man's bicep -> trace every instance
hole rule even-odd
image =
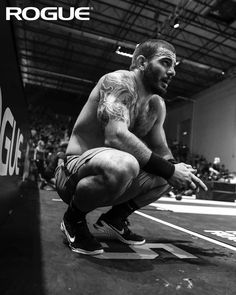
[[[104,128],[109,124],[113,123],[114,122],[120,122],[125,123],[128,127],[130,123],[129,111],[126,106],[121,103],[122,102],[116,101],[113,97],[109,97],[109,95],[102,101],[100,101],[98,108],[97,115],[100,122],[103,128]]]
[[[165,132],[163,126],[164,125],[156,125],[152,130],[149,135],[148,140],[149,143],[152,148],[157,148],[161,146],[167,146],[167,144]]]
[[[156,125],[148,135],[146,139],[145,140],[151,150],[164,158],[168,159],[173,157],[171,152],[168,146],[164,129],[162,124],[160,125]]]
[[[167,151],[169,150],[164,129],[164,124],[166,116],[166,108],[164,100],[160,97],[158,97],[158,99],[154,101],[157,103],[157,110],[158,114],[157,115],[157,119],[152,129],[148,135],[148,143],[151,148],[155,151],[158,150],[162,150],[163,152],[161,153],[166,153],[163,151]]]
[[[128,128],[130,124],[130,110],[132,106],[132,102],[134,101],[134,92],[128,79],[125,80],[122,76],[112,73],[114,74],[109,74],[105,76],[101,84],[100,93],[99,92],[100,97],[99,102],[98,109],[97,113],[99,121],[101,122],[103,127],[107,125],[111,121],[117,121],[122,122],[127,124]]]

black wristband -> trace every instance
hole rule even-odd
[[[178,162],[173,158],[169,159],[168,158],[168,162],[172,163],[173,164],[177,164]]]
[[[174,174],[175,168],[174,164],[173,164],[166,160],[162,158],[156,154],[152,152],[151,156],[148,162],[147,163],[142,169],[147,172],[162,177],[167,180],[168,179]]]

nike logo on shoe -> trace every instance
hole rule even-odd
[[[72,237],[68,234],[67,236],[70,242],[73,243],[75,242],[75,237],[76,236]]]
[[[123,230],[125,229],[119,230],[111,225],[109,225],[110,227],[121,235],[123,235],[125,231]]]
[[[73,237],[72,238],[66,229],[64,222],[61,224],[61,228],[62,230],[65,234],[70,243],[74,243],[75,241],[75,236]]]

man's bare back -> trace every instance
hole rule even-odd
[[[114,112],[114,117],[118,119],[127,118],[128,121],[126,123],[130,132],[134,134],[143,141],[145,137],[151,129],[158,118],[158,115],[162,108],[158,108],[162,99],[159,95],[139,95],[138,84],[133,72],[129,71],[117,71],[103,76],[91,93],[88,100],[77,119],[67,148],[67,155],[79,155],[88,150],[94,148],[104,146],[105,141],[103,124],[106,124],[106,112],[104,112],[105,104],[108,108],[109,102],[112,106],[111,113]],[[120,107],[120,103],[126,106],[126,108],[129,112],[125,117],[123,113],[125,110]],[[111,101],[111,96],[114,92],[114,101]],[[114,102],[117,102],[117,107],[114,111]],[[109,101],[106,100],[109,95]]]

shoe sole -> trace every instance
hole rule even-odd
[[[96,255],[101,254],[105,251],[102,249],[95,250],[93,251],[89,251],[79,248],[74,248],[71,243],[69,236],[70,238],[70,236],[67,230],[66,230],[64,222],[62,220],[60,227],[61,230],[64,234],[68,242],[69,246],[72,251],[80,254],[89,255]]]
[[[145,238],[143,241],[137,241],[127,240],[122,237],[115,229],[110,226],[105,222],[101,220],[100,222],[101,222],[103,226],[100,226],[96,224],[94,224],[94,228],[101,232],[106,234],[109,237],[115,239],[117,239],[122,242],[129,245],[141,245],[145,243],[146,242]]]

